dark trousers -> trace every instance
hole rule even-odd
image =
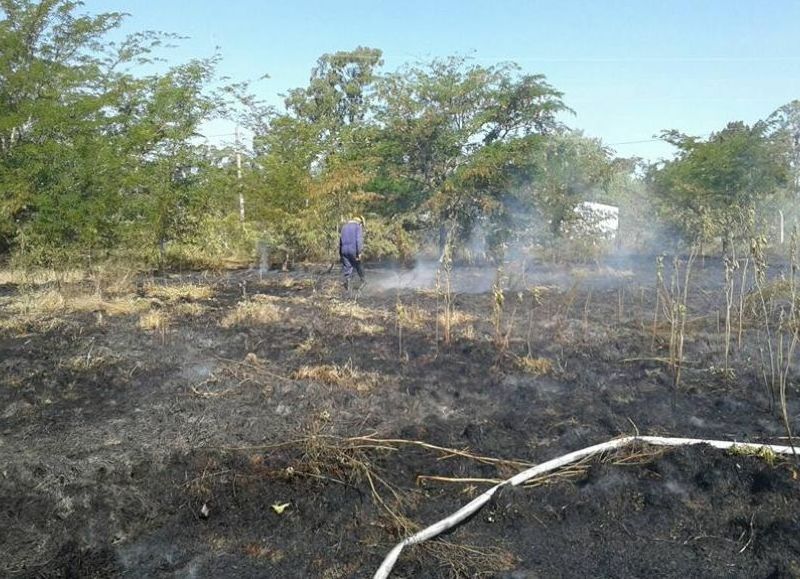
[[[344,278],[346,284],[350,282],[354,268],[362,282],[364,279],[364,275],[362,266],[360,260],[356,259],[356,256],[351,254],[341,254],[342,271]]]

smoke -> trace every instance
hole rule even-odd
[[[397,269],[377,271],[371,274],[370,281],[370,286],[381,291],[395,290],[430,289],[434,288],[436,283],[437,271],[439,267],[439,263],[435,261],[419,261],[410,269]]]
[[[500,266],[486,262],[482,265],[460,265],[453,267],[450,273],[450,287],[454,294],[479,294],[489,292],[497,281],[498,269],[502,274],[500,282],[503,288],[510,291],[522,291],[530,287],[548,287],[560,290],[568,290],[576,284],[586,284],[596,288],[605,287],[615,287],[634,276],[628,261],[599,265],[546,264],[538,260],[520,259],[508,259]],[[429,261],[418,262],[412,269],[378,269],[370,272],[369,289],[376,292],[434,290],[437,284],[437,274],[443,286],[445,273],[438,261]]]

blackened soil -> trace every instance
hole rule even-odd
[[[660,314],[653,337],[653,265],[632,262],[578,270],[533,269],[512,279],[500,312],[485,271],[458,270],[450,341],[434,320],[443,298],[429,288],[411,287],[395,272],[372,271],[369,289],[347,300],[332,274],[236,272],[217,276],[178,276],[142,282],[132,295],[150,301],[124,313],[104,305],[94,311],[62,309],[22,318],[14,305],[24,289],[13,287],[0,300],[0,503],[0,577],[370,577],[395,541],[459,508],[491,483],[525,468],[522,464],[481,461],[417,444],[421,442],[491,458],[537,463],[626,433],[783,442],[784,429],[763,385],[759,354],[764,334],[751,319],[743,327],[743,345],[732,347],[729,372],[722,372],[724,342],[717,315],[724,303],[720,265],[710,262],[697,270],[691,298],[683,376],[677,388],[667,364],[669,328]],[[600,457],[532,487],[506,489],[472,519],[443,538],[403,552],[394,577],[800,577],[800,476],[792,457],[752,456],[697,447],[668,451],[646,448]],[[208,286],[211,294],[170,299],[147,287]],[[789,418],[797,426],[796,367],[789,366]],[[163,312],[166,322],[155,328],[141,319],[149,312]],[[252,314],[263,305],[267,317]]]

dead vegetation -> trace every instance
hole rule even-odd
[[[77,372],[82,372],[95,371],[118,363],[123,358],[105,345],[96,347],[90,346],[85,354],[82,353],[71,357],[65,361],[64,367]]]
[[[389,470],[382,466],[384,459],[407,450],[417,449],[429,452],[440,460],[464,460],[505,469],[510,473],[531,464],[525,462],[482,456],[464,449],[448,448],[416,440],[381,438],[374,434],[350,437],[336,435],[337,426],[330,412],[325,410],[315,414],[299,429],[297,439],[271,446],[228,449],[251,457],[249,462],[266,474],[277,475],[276,471],[265,471],[259,451],[280,452],[290,458],[279,475],[284,480],[303,479],[320,483],[364,487],[382,514],[384,528],[399,539],[421,529],[408,513],[415,509],[422,498],[417,492],[402,490],[398,484],[392,481]],[[440,538],[417,547],[418,555],[431,560],[431,564],[447,570],[449,575],[455,577],[484,577],[512,569],[518,558],[502,547],[472,545]],[[206,467],[199,481],[207,481],[214,470],[230,477],[230,472],[224,471],[217,463]],[[204,498],[211,490],[204,486],[200,492]]]
[[[312,380],[326,385],[350,389],[362,393],[370,392],[381,383],[381,376],[374,372],[365,372],[354,367],[351,360],[342,365],[325,364],[312,366],[305,365],[292,372],[291,377],[296,380]]]
[[[201,285],[190,283],[168,284],[156,284],[152,283],[145,286],[144,291],[146,295],[167,302],[194,302],[211,299],[214,294],[213,288],[208,285]]]
[[[220,325],[224,328],[231,328],[241,326],[246,327],[250,327],[273,324],[284,318],[284,312],[270,300],[257,295],[250,299],[245,299],[237,304],[233,310],[228,312],[220,321]]]
[[[189,317],[200,317],[204,315],[208,312],[208,307],[197,303],[178,303],[172,310],[176,316]]]
[[[6,316],[0,318],[0,329],[16,333],[24,333],[30,331],[46,331],[63,324],[63,317],[76,314],[94,313],[98,323],[102,324],[104,317],[128,316],[141,313],[150,309],[151,301],[131,294],[112,297],[107,297],[94,293],[86,293],[78,290],[64,291],[52,289],[23,291],[7,300],[4,309]]]
[[[84,281],[87,277],[87,271],[74,269],[73,270],[61,271],[53,269],[31,269],[17,268],[15,269],[0,269],[0,285],[12,285],[33,288],[38,286],[49,285],[72,284]]]
[[[404,329],[416,331],[422,331],[431,321],[431,315],[418,304],[407,305],[399,301],[396,306],[396,322]]]
[[[168,314],[161,310],[156,309],[144,313],[139,317],[138,324],[139,328],[146,331],[157,332],[164,334],[168,329],[170,321]]]
[[[124,326],[124,344],[155,358],[168,349],[182,367],[172,371],[169,402],[189,415],[176,448],[193,452],[213,436],[224,450],[189,476],[185,492],[195,514],[208,500],[213,517],[222,516],[212,500],[251,488],[263,490],[277,483],[290,484],[297,494],[266,498],[265,510],[288,503],[281,523],[310,510],[317,503],[304,501],[332,484],[359,493],[356,519],[363,543],[375,551],[427,524],[444,502],[463,503],[532,464],[529,459],[573,447],[575,440],[600,436],[589,414],[594,403],[606,410],[608,402],[640,412],[639,398],[670,384],[668,371],[676,361],[666,356],[672,311],[667,298],[696,307],[694,287],[661,294],[651,352],[652,281],[647,280],[650,295],[612,288],[533,286],[508,291],[496,284],[491,293],[455,295],[446,320],[436,294],[413,292],[359,296],[350,302],[322,293],[285,292],[272,283],[273,295],[254,294],[253,288],[269,289],[231,276],[215,283],[121,282],[112,290],[113,276],[96,283],[88,276],[76,285],[30,287],[0,297],[0,324],[20,319],[41,324],[70,322],[77,349],[55,359],[55,365],[68,372],[70,384],[59,396],[36,396],[36,402],[12,408],[10,416],[22,420],[69,400],[85,405],[78,378],[140,373],[124,349],[100,345],[106,335]],[[493,542],[491,532],[471,533],[487,521],[482,518],[463,530],[409,551],[407,565],[439,569],[439,575],[458,577],[492,576],[515,568],[522,551]],[[713,342],[714,319],[697,307],[697,317],[685,317],[687,359],[681,360],[687,389],[708,381],[730,388],[744,371],[720,381],[708,361],[722,352],[722,323],[719,344]],[[251,536],[234,539],[216,535],[211,538],[220,549],[284,570],[294,553]],[[597,463],[585,462],[528,482],[522,492],[547,485],[567,484],[586,477]],[[640,466],[659,457],[642,447],[602,457],[611,466]],[[28,369],[2,364],[6,385],[27,392],[39,377]],[[792,293],[775,279],[774,297],[766,288],[768,310],[779,320],[779,303]],[[453,341],[444,349],[433,333],[448,323]],[[336,348],[343,344],[370,356],[347,361]],[[329,573],[333,577],[357,568],[348,559]],[[350,436],[375,427],[393,434]],[[707,340],[707,353],[698,354],[696,335]],[[626,423],[611,409],[610,429]],[[227,437],[232,414],[243,426]],[[594,397],[594,386],[601,380],[607,395]],[[725,311],[736,315],[736,300],[727,300]],[[239,452],[245,452],[252,466],[238,464]],[[349,422],[338,424],[339,403]],[[678,308],[674,334],[681,332],[681,317]],[[521,421],[536,434],[515,430]],[[560,406],[561,396],[570,396],[569,409]],[[497,438],[485,425],[504,431]],[[237,449],[221,446],[227,443],[248,445]],[[732,352],[731,371],[740,362]],[[320,555],[320,573],[329,560]],[[503,458],[506,451],[523,459]],[[709,396],[710,388],[694,396]],[[692,426],[707,428],[699,419]]]
[[[334,300],[325,305],[325,311],[332,316],[350,319],[362,322],[370,322],[382,319],[386,316],[383,311],[371,309],[363,306],[353,301],[344,301]]]
[[[537,376],[549,375],[553,372],[554,366],[552,360],[545,358],[537,358],[529,356],[525,356],[517,358],[517,365],[521,371]]]
[[[469,325],[474,323],[478,320],[474,315],[455,309],[451,309],[449,316],[449,321],[450,327],[455,328]],[[444,325],[446,321],[445,318],[445,314],[439,314],[439,324]]]

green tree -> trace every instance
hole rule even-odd
[[[300,119],[319,124],[332,130],[363,121],[369,109],[370,89],[374,82],[376,69],[382,65],[382,51],[372,48],[358,47],[351,51],[341,51],[321,56],[312,72],[308,87],[290,90],[285,102],[288,110]]]
[[[97,82],[102,61],[96,52],[103,36],[121,23],[122,15],[114,13],[92,16],[75,16],[78,3],[62,0],[31,1],[27,0],[1,0],[0,5],[0,152],[0,190],[4,191],[0,203],[0,250],[9,249],[16,240],[25,246],[29,237],[19,228],[37,217],[50,223],[54,234],[62,240],[73,241],[82,233],[76,225],[81,219],[81,212],[75,204],[80,201],[73,185],[87,178],[88,172],[75,169],[87,165],[81,156],[87,153],[91,136],[100,124],[106,100]],[[94,222],[85,228],[84,235],[102,236],[100,223]],[[95,210],[104,205],[104,201],[96,200]],[[42,196],[45,191],[53,192],[49,197]]]
[[[291,90],[285,99],[286,111],[280,115],[266,109],[254,117],[260,122],[250,124],[255,133],[252,192],[257,210],[251,214],[276,247],[298,258],[327,256],[334,249],[338,223],[349,213],[363,211],[367,194],[364,189],[370,169],[370,135],[375,132],[370,120],[377,68],[382,64],[380,49],[359,47],[354,50],[322,55],[313,69],[308,86]]]
[[[66,0],[0,0],[0,48],[0,190],[0,250],[14,249],[31,261],[59,261],[73,254],[105,254],[123,245],[155,254],[159,243],[186,236],[202,211],[204,151],[193,142],[200,124],[219,109],[220,99],[207,91],[217,59],[198,60],[174,67],[163,74],[137,78],[130,69],[151,60],[151,54],[169,35],[148,32],[135,34],[116,45],[106,40],[106,34],[121,24],[122,15],[115,13],[92,16],[78,14],[80,3]]]
[[[543,76],[521,74],[517,65],[510,64],[488,67],[472,64],[466,58],[452,57],[423,66],[409,67],[382,79],[379,87],[380,101],[376,116],[380,124],[375,147],[381,161],[374,184],[385,210],[424,214],[433,210],[438,222],[450,223],[447,228],[466,237],[481,214],[499,215],[499,198],[526,157],[530,158],[541,143],[540,137],[556,131],[560,126],[556,118],[558,113],[568,110],[561,100],[562,94],[546,83]]]
[[[574,207],[582,201],[600,200],[614,173],[609,152],[598,139],[587,138],[579,132],[565,131],[551,137],[536,160],[535,169],[535,178],[532,183],[532,202],[540,219],[547,222],[550,234],[555,238],[560,237],[565,227],[577,218]]]
[[[796,203],[800,200],[800,100],[795,100],[779,108],[766,119],[768,137],[774,140],[779,150],[783,152],[790,174],[790,179],[788,193],[789,201]]]
[[[736,121],[704,141],[672,131],[664,132],[664,138],[679,149],[676,158],[651,169],[649,177],[661,216],[686,240],[722,238],[724,246],[737,237],[751,232],[753,215],[759,215],[759,209],[786,184],[787,167],[778,144],[767,136],[767,124],[760,122],[751,127]]]

